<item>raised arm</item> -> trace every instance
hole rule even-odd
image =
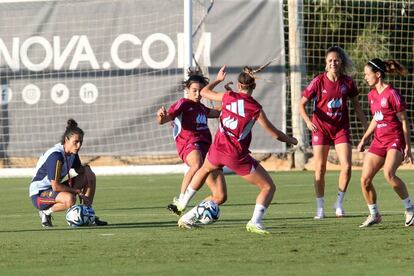
[[[268,119],[264,111],[262,110],[257,120],[261,127],[267,131],[272,137],[273,138],[286,143],[296,145],[298,142],[296,138],[289,136],[280,130],[275,127]]]
[[[220,93],[212,90],[225,79],[226,75],[225,69],[225,65],[223,66],[222,66],[217,75],[216,80],[213,81],[208,84],[202,89],[200,93],[202,97],[213,101],[221,102],[223,97],[224,93]]]
[[[168,113],[164,106],[162,106],[157,112],[156,117],[158,124],[164,124],[172,120],[171,116]]]

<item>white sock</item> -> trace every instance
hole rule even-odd
[[[317,210],[318,214],[321,213],[325,212],[324,211],[324,197],[318,197],[316,198]]]
[[[197,191],[191,188],[193,187],[189,186],[188,186],[183,196],[179,201],[182,206],[183,207],[185,208],[188,204]]]
[[[341,207],[342,207],[343,201],[345,194],[346,193],[338,190],[336,204],[335,203],[336,208]]]
[[[43,213],[47,215],[50,215],[53,211],[52,212],[51,208],[50,208],[46,210],[43,210]]]
[[[179,197],[178,198],[179,201],[182,200],[182,199],[184,195],[184,193],[180,193]]]
[[[264,206],[260,204],[256,204],[254,210],[251,220],[252,222],[256,224],[260,224],[262,223],[262,219],[265,213],[267,208]]]
[[[377,205],[378,204],[368,204],[369,211],[371,215],[375,215],[379,213],[379,211]]]
[[[408,209],[412,208],[413,206],[412,202],[411,201],[410,197],[409,195],[406,199],[402,200],[405,208]]]

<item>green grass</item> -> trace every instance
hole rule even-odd
[[[234,175],[226,176],[228,187],[229,199],[221,208],[221,216],[218,222],[200,229],[187,231],[178,229],[175,218],[165,208],[179,188],[182,175],[160,176],[140,176],[98,177],[98,187],[94,207],[100,217],[111,222],[109,227],[73,229],[67,226],[63,213],[54,214],[54,229],[42,229],[37,214],[28,197],[28,179],[0,179],[1,200],[0,205],[0,275],[166,275],[398,275],[414,275],[414,227],[406,228],[403,224],[403,208],[402,203],[380,175],[375,178],[380,210],[383,215],[383,221],[380,225],[365,229],[357,228],[367,215],[367,208],[363,200],[359,186],[360,172],[355,171],[344,204],[348,217],[341,219],[335,218],[331,209],[327,208],[328,219],[320,221],[313,220],[315,206],[313,193],[312,172],[287,172],[271,174],[277,185],[276,196],[266,215],[264,223],[271,232],[270,236],[259,236],[245,231],[245,225],[251,216],[257,192],[256,188]],[[338,172],[328,172],[325,203],[328,208],[335,202]],[[405,180],[410,191],[414,195],[413,171],[400,171],[399,176]],[[207,187],[203,187],[192,201],[193,205],[207,195]]]

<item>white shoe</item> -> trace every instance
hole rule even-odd
[[[380,223],[382,219],[380,214],[376,214],[374,215],[370,214],[367,218],[359,227],[361,228],[365,227],[369,227],[375,224],[379,224]]]
[[[326,218],[325,217],[325,214],[323,210],[318,210],[315,216],[314,215],[314,219],[319,219],[317,220],[322,219]]]
[[[178,221],[178,227],[184,229],[191,229],[200,227],[195,223],[196,218],[195,217],[190,219],[186,219],[185,216],[182,216]]]
[[[333,208],[335,212],[336,217],[341,218],[345,216],[345,212],[342,206],[335,204],[334,204]]]
[[[414,224],[414,206],[406,210],[405,215],[405,226],[413,226]]]

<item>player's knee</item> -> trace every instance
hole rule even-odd
[[[89,180],[95,181],[96,180],[96,176],[95,174],[89,166],[85,166],[85,172],[84,172],[86,176]]]
[[[75,195],[68,193],[68,195],[64,197],[64,199],[63,203],[67,209],[68,209],[76,203],[76,199]]]
[[[395,173],[391,171],[387,170],[384,170],[384,177],[387,182],[391,185],[393,186],[394,181],[396,177]]]
[[[360,179],[361,187],[362,188],[366,190],[372,185],[372,178],[367,176],[362,175]]]

